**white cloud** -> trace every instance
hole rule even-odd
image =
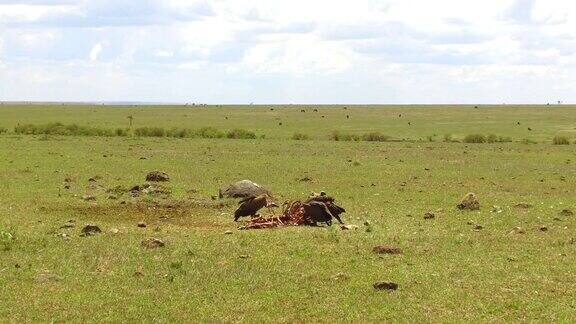
[[[59,95],[65,100],[96,100],[113,97],[120,100],[192,101],[196,98],[214,102],[452,102],[546,102],[560,96],[564,102],[576,100],[576,2],[569,0],[367,0],[345,1],[321,0],[221,0],[217,1],[195,0],[54,0],[0,0],[0,59],[4,68],[0,80],[0,99],[25,100]],[[113,92],[103,74],[119,79]],[[78,79],[105,83],[88,89]],[[26,82],[42,82],[44,86],[31,91]],[[18,81],[6,86],[6,75],[18,76]],[[70,92],[52,92],[47,84],[64,88]],[[79,85],[76,90],[61,85]]]
[[[91,62],[96,62],[102,52],[103,48],[103,44],[101,43],[96,43],[92,48],[89,55],[89,58]]]

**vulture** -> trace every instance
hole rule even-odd
[[[304,214],[308,223],[311,225],[317,225],[318,222],[325,222],[330,227],[332,223],[332,218],[333,216],[326,204],[316,201],[311,201],[303,205],[304,209]]]
[[[269,200],[270,198],[267,194],[256,196],[252,196],[239,201],[240,206],[238,208],[235,212],[234,221],[238,221],[240,217],[248,216],[255,217],[257,213],[261,208],[266,207],[268,208],[273,207],[279,207],[275,203]]]
[[[332,217],[336,218],[342,225],[343,223],[340,217],[340,214],[344,213],[345,209],[337,205],[334,198],[326,195],[326,193],[322,191],[319,195],[314,195],[309,198],[305,201],[305,205],[313,203],[319,203],[325,206],[330,216],[330,223],[326,222],[330,226]]]

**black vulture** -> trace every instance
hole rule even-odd
[[[238,221],[238,218],[248,216],[255,217],[257,213],[261,208],[265,207],[269,208],[274,207],[278,207],[274,202],[270,201],[270,197],[265,194],[257,196],[252,196],[239,201],[240,206],[238,208],[235,212],[234,221]]]

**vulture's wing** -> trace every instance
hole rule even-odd
[[[238,202],[238,204],[242,204],[246,202],[254,199],[255,198],[257,197],[255,196],[249,196],[251,197],[247,197],[242,199]]]
[[[333,216],[328,207],[322,202],[316,201],[312,201],[308,204],[311,206],[316,206],[320,208],[322,210],[328,215],[331,217],[333,217]]]

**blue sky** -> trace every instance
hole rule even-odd
[[[352,0],[347,1],[327,0],[84,0],[0,0],[0,100],[37,101],[116,101],[236,103],[517,103],[576,102],[576,2],[571,0]]]

